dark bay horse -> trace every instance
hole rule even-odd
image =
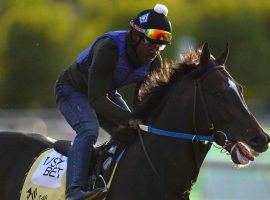
[[[179,64],[168,64],[166,68],[149,76],[148,80],[142,85],[139,95],[140,102],[135,110],[136,115],[143,120],[145,124],[163,130],[196,135],[213,136],[215,142],[224,150],[229,151],[232,161],[237,165],[246,165],[261,153],[268,149],[269,137],[263,130],[249,110],[244,100],[242,88],[231,76],[225,68],[225,64],[228,53],[228,46],[216,59],[212,56],[206,43],[199,52],[192,52],[182,55],[183,62]],[[128,147],[117,168],[110,190],[106,199],[113,200],[169,200],[188,199],[192,187],[196,181],[201,166],[207,153],[211,146],[210,142],[197,141],[195,136],[192,140],[181,139],[156,135],[144,132],[141,137]],[[26,135],[19,133],[12,133],[1,132],[0,137],[0,165],[0,200],[14,200],[19,199],[19,192],[25,174],[33,158],[44,149],[52,146],[52,142],[41,136]]]

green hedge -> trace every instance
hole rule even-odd
[[[47,5],[39,6],[33,5],[26,8],[12,8],[5,14],[0,23],[1,27],[0,39],[1,51],[1,59],[0,68],[1,74],[0,78],[1,83],[0,87],[1,91],[0,97],[1,105],[5,107],[19,108],[26,107],[37,107],[53,105],[53,86],[58,74],[64,67],[68,65],[68,59],[70,55],[70,44],[72,44],[73,24],[72,13],[69,8],[62,5]]]
[[[59,73],[73,61],[79,52],[88,46],[97,36],[110,30],[125,29],[129,27],[128,23],[139,11],[145,8],[151,8],[157,3],[165,3],[169,9],[169,14],[173,27],[173,44],[163,52],[164,58],[175,59],[178,40],[184,36],[194,37],[198,46],[207,40],[215,56],[224,46],[226,42],[230,43],[230,54],[227,65],[229,70],[236,79],[246,87],[245,92],[248,100],[261,100],[270,99],[270,92],[268,58],[270,47],[270,2],[265,0],[254,1],[250,0],[221,0],[217,1],[207,0],[186,1],[182,0],[159,1],[105,0],[50,1],[46,0],[33,1],[35,0],[21,1],[5,0],[0,9],[0,56],[1,60],[0,67],[0,100],[1,108],[19,108],[55,106],[53,95],[53,87]],[[125,90],[126,95],[130,95],[130,90]]]

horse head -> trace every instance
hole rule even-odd
[[[227,59],[229,51],[228,45],[226,45],[225,49],[217,59],[211,59],[211,55],[207,43],[203,46],[200,58],[199,69],[197,73],[201,75],[196,79],[201,85],[201,92],[203,96],[202,104],[206,107],[204,113],[207,117],[207,111],[209,116],[209,121],[212,125],[215,142],[226,149],[230,154],[233,162],[238,165],[246,165],[261,153],[267,150],[269,141],[270,141],[269,136],[264,131],[250,111],[244,99],[242,86],[235,81],[225,68],[225,63]]]
[[[146,113],[149,119],[146,123],[164,130],[194,134],[207,135],[212,135],[216,143],[221,146],[221,149],[226,149],[231,156],[232,161],[238,165],[246,165],[261,153],[267,150],[270,138],[264,131],[250,111],[244,99],[242,86],[235,81],[226,69],[225,65],[229,52],[228,43],[220,55],[215,59],[212,55],[206,42],[198,52],[192,52],[182,55],[183,59],[182,63],[175,64],[173,67],[169,64],[172,69],[167,83],[160,87],[164,87],[162,95],[156,97],[164,96],[160,101],[149,101],[154,111]],[[153,80],[150,78],[141,91],[147,90],[149,93],[149,85],[157,85],[161,79],[152,84]]]

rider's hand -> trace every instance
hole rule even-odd
[[[129,127],[134,129],[138,129],[140,127],[138,126],[142,124],[142,122],[138,119],[130,119],[128,123],[129,123]]]

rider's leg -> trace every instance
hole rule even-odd
[[[95,123],[96,120],[92,122],[82,122],[75,125],[73,127],[77,134],[72,145],[70,150],[68,153],[67,184],[67,188],[74,186],[86,187],[88,183],[88,177],[89,167],[91,156],[92,147],[96,140],[98,130],[98,126]]]
[[[84,190],[88,185],[88,175],[89,167],[91,156],[91,152],[93,145],[97,139],[99,126],[95,111],[93,109],[90,105],[88,99],[85,95],[78,92],[73,88],[70,85],[57,85],[56,90],[57,103],[61,112],[67,121],[76,132],[77,134],[75,138],[74,142],[68,154],[67,179],[66,192],[67,190],[67,199],[82,199],[89,196],[95,196],[103,190],[95,190],[90,192]]]

